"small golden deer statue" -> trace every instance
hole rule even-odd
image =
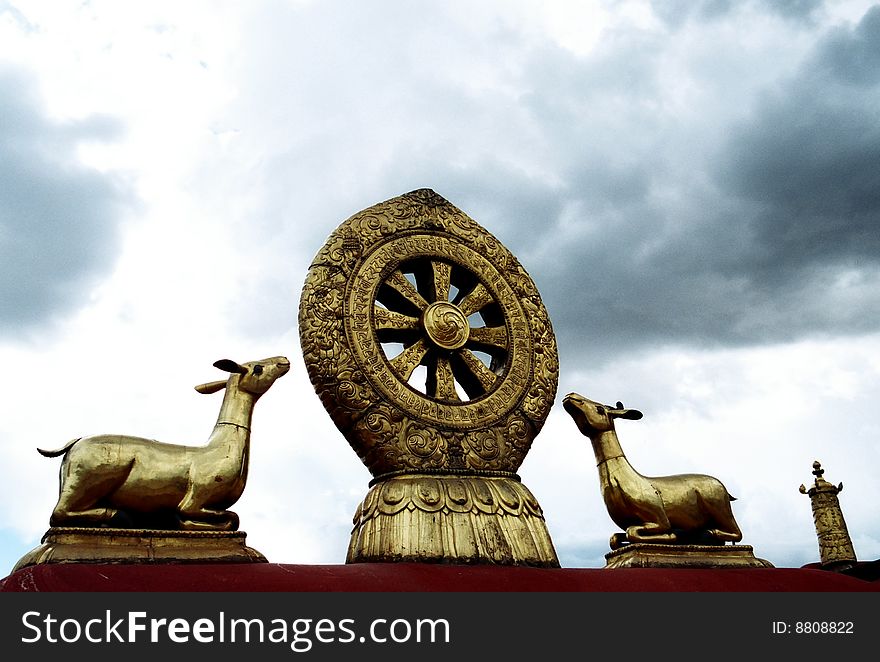
[[[610,546],[614,550],[628,543],[695,544],[722,545],[727,541],[736,542],[742,540],[742,533],[733,516],[731,503],[734,499],[718,479],[702,474],[686,474],[658,477],[643,476],[630,465],[619,443],[614,422],[617,418],[637,420],[643,417],[640,411],[624,408],[620,401],[613,407],[598,403],[571,392],[563,399],[563,406],[572,417],[581,433],[590,439],[596,459],[602,493],[610,517],[625,533],[612,534]]]

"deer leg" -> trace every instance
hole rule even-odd
[[[184,530],[210,530],[233,531],[237,530],[239,525],[239,519],[236,513],[229,511],[203,510],[197,513],[182,514],[180,520],[180,527]]]
[[[706,532],[708,536],[723,543],[727,541],[738,542],[742,540],[742,534],[735,522],[733,522],[732,531],[728,531],[718,528],[708,529]]]
[[[238,529],[240,519],[236,513],[223,509],[210,509],[196,499],[194,492],[190,489],[178,507],[181,530],[221,530],[234,531]]]
[[[738,542],[742,539],[742,533],[734,518],[729,499],[726,494],[722,503],[709,501],[708,503],[704,501],[714,520],[716,527],[707,530],[706,534],[710,537],[722,543],[727,541]]]
[[[56,507],[50,518],[50,526],[54,527],[80,525],[88,523],[97,524],[107,524],[120,513],[117,509],[109,508],[96,508],[80,510],[69,510],[63,507]]]
[[[119,509],[107,506],[97,506],[100,502],[104,501],[124,483],[128,472],[123,475],[109,473],[102,476],[92,473],[68,474],[70,477],[62,483],[58,501],[50,518],[50,526],[60,526],[82,524],[107,524],[119,514]]]
[[[50,526],[55,527],[60,526],[90,524],[106,524],[120,512],[116,508],[96,507],[96,502],[92,497],[79,495],[65,489],[61,494],[57,503],[50,517]]]
[[[657,503],[651,502],[643,504],[639,514],[643,520],[641,524],[629,526],[626,530],[626,538],[631,543],[641,542],[648,543],[677,543],[677,536],[673,530],[666,511],[663,507],[659,492],[657,492]]]
[[[670,525],[653,522],[647,522],[640,525],[634,525],[627,528],[626,534],[626,538],[630,543],[640,542],[651,543],[675,543],[677,539],[676,535],[671,529]]]

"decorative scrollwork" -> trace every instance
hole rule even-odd
[[[437,468],[516,471],[547,415],[555,397],[558,374],[557,347],[550,322],[533,282],[517,260],[495,237],[433,191],[423,188],[355,214],[339,226],[317,254],[305,282],[299,310],[301,343],[310,379],[333,420],[374,475],[406,469]]]

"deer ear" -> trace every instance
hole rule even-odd
[[[617,417],[632,420],[640,420],[643,416],[642,412],[632,409],[626,409]]]
[[[217,381],[201,384],[194,387],[197,392],[204,394],[209,394],[214,393],[226,387],[226,379]]]
[[[222,359],[215,362],[213,366],[231,373],[243,374],[247,373],[247,369],[234,361],[227,359]]]

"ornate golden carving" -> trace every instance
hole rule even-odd
[[[616,418],[639,420],[643,415],[636,410],[625,409],[619,401],[615,407],[600,404],[572,392],[564,398],[563,405],[582,433],[590,439],[596,458],[603,498],[611,518],[625,533],[614,533],[611,539],[611,548],[616,549],[628,543],[705,544],[722,544],[726,541],[737,542],[743,538],[733,515],[730,502],[734,500],[721,482],[711,476],[692,474],[658,477],[646,477],[637,472],[628,462],[619,443],[614,424]]]
[[[464,346],[470,337],[470,329],[467,318],[459,307],[447,301],[435,301],[426,308],[422,315],[422,324],[429,340],[435,344],[439,350],[457,350]],[[435,375],[435,382],[447,382],[451,383],[453,379],[449,361],[444,355],[437,358],[447,372],[443,376]],[[453,388],[447,391],[449,399],[458,399]]]
[[[813,463],[814,484],[809,490],[802,484],[798,490],[803,494],[809,494],[819,546],[821,565],[828,569],[842,571],[854,566],[857,560],[839,502],[838,495],[843,490],[843,482],[836,486],[823,479],[824,472],[819,461]]]
[[[484,477],[445,475],[408,475],[380,482],[372,487],[354,516],[354,530],[348,555],[348,562],[414,560],[437,562],[451,560],[464,562],[482,559],[504,564],[533,564],[535,560],[555,557],[537,500],[523,484],[507,477]],[[412,536],[412,530],[429,534]]]
[[[511,480],[547,417],[555,396],[559,367],[555,340],[549,318],[532,280],[516,259],[486,230],[434,192],[423,188],[371,207],[347,219],[330,236],[313,261],[302,292],[299,317],[302,351],[311,381],[334,422],[374,477],[392,477],[404,472],[503,472]],[[554,553],[530,560],[535,563],[557,563]],[[397,556],[393,549],[383,556]]]

